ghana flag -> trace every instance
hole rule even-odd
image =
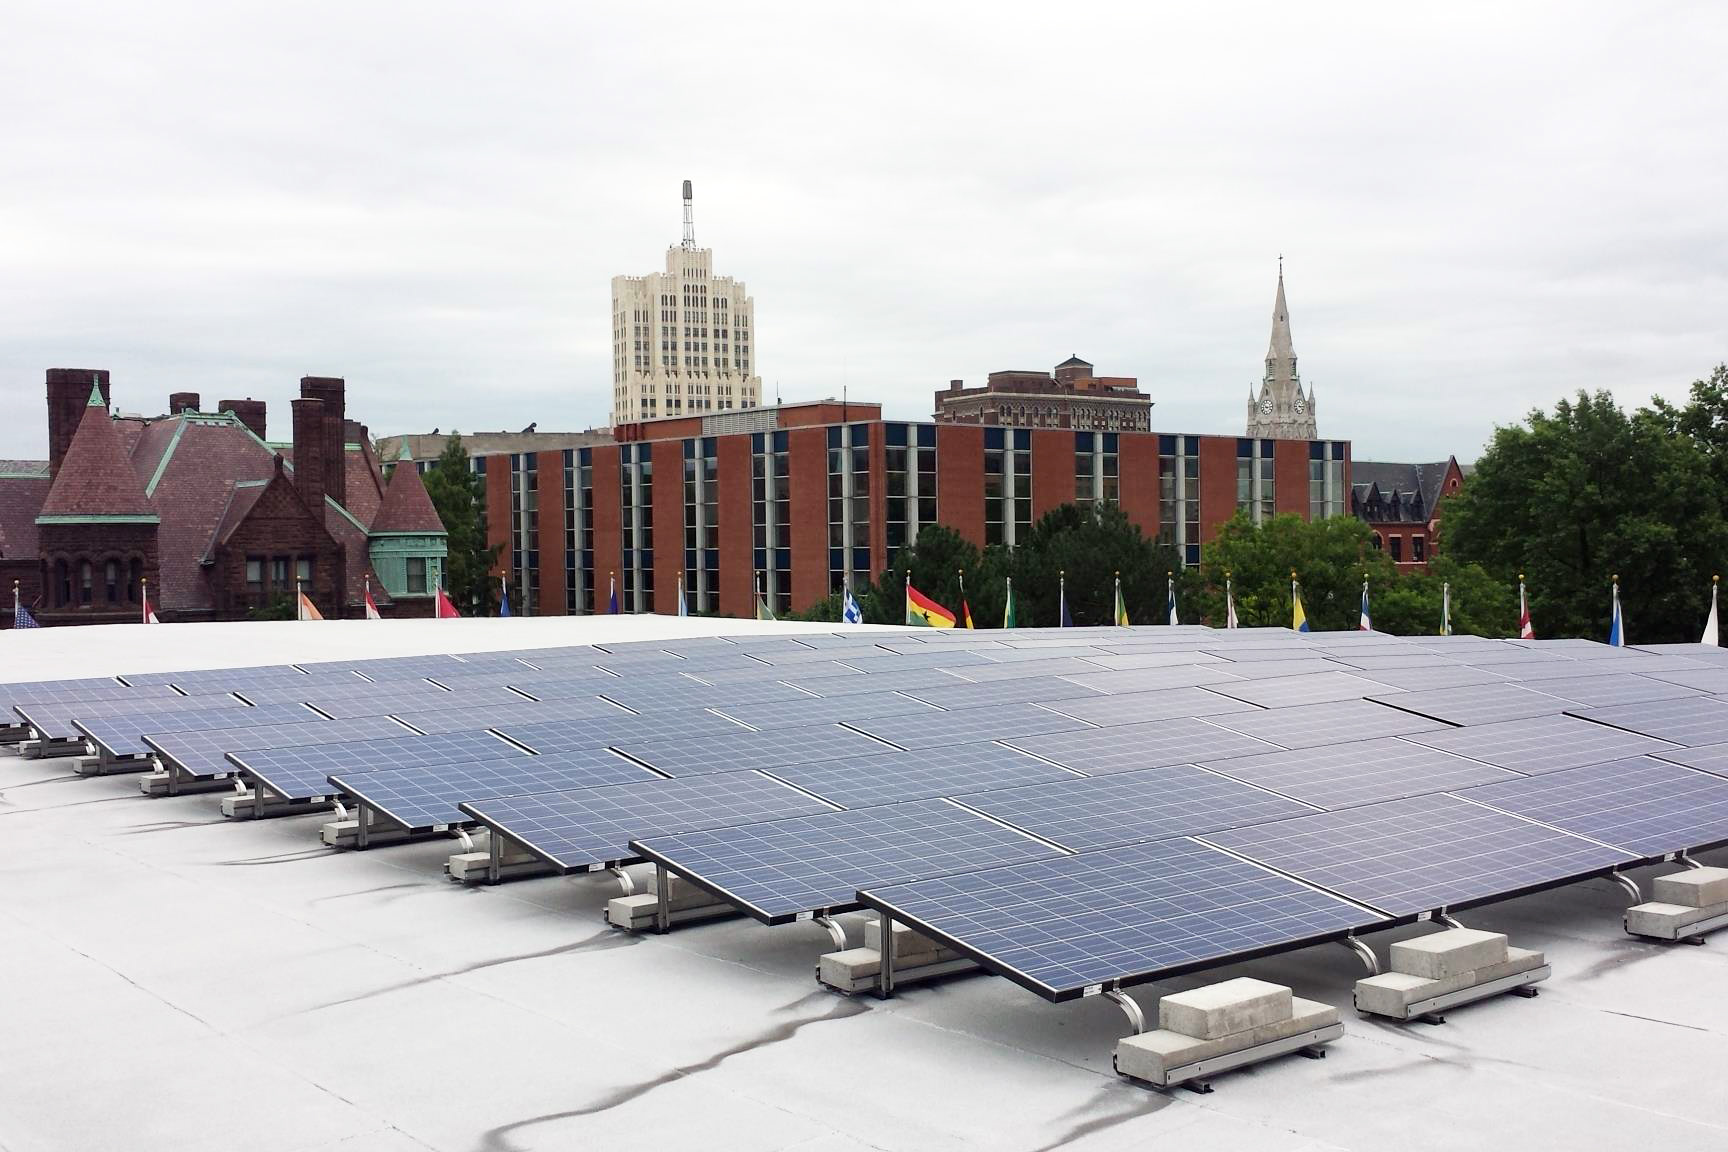
[[[939,628],[955,628],[956,619],[953,613],[916,590],[908,581],[906,588],[906,625]]]

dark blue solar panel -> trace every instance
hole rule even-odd
[[[682,676],[678,684],[642,685],[633,680],[622,685],[597,687],[606,697],[638,713],[653,714],[670,710],[802,700],[810,698],[811,694],[773,680],[755,680],[712,685]],[[525,685],[524,689],[535,695],[541,695],[535,685]]]
[[[585,788],[643,783],[661,779],[646,769],[605,750],[586,750],[575,752],[414,767],[397,770],[332,776],[330,783],[335,791],[348,794],[408,830],[441,830],[470,820],[457,806],[466,801]]]
[[[1197,717],[1255,710],[1257,706],[1198,687],[1179,687],[1167,689],[1057,702],[1049,706],[1073,717],[1101,725],[1119,725],[1182,717]]]
[[[1137,842],[1191,835],[1311,813],[1316,809],[1192,766],[1178,765],[1018,788],[1007,788],[956,796],[960,803],[1077,852]]]
[[[135,700],[177,698],[180,694],[167,684],[130,688],[111,678],[0,684],[0,724],[13,723],[15,705],[118,698]]]
[[[163,733],[300,722],[317,718],[310,710],[296,705],[267,705],[254,708],[195,709],[181,712],[135,713],[75,722],[78,732],[108,755],[115,758],[147,755],[149,750],[141,738],[145,733]]]
[[[551,865],[565,872],[591,870],[636,859],[629,841],[642,837],[830,811],[829,806],[779,782],[750,771],[673,780],[657,780],[618,786],[505,797],[463,803],[462,812],[518,843]]]
[[[1397,917],[1461,907],[1602,873],[1633,863],[1634,855],[1447,795],[1429,795],[1209,834],[1205,840]]]
[[[621,752],[668,775],[678,777],[757,769],[770,769],[848,757],[869,757],[891,753],[893,748],[844,727],[831,725],[755,732],[745,730],[693,740],[675,739],[616,745]]]
[[[1343,671],[1315,671],[1300,675],[1251,679],[1237,683],[1213,684],[1211,691],[1266,708],[1288,708],[1334,701],[1360,700],[1371,694],[1387,692],[1387,686],[1365,678],[1366,674],[1354,674]]]
[[[30,703],[16,706],[15,711],[44,739],[69,740],[79,736],[73,722],[77,720],[93,721],[106,718],[117,719],[131,717],[147,718],[177,712],[254,711],[242,702],[231,697],[174,697],[161,698],[104,697],[99,699]]]
[[[1070,682],[1104,694],[1115,695],[1182,687],[1199,686],[1223,682],[1240,682],[1241,678],[1223,669],[1220,665],[1192,664],[1085,673],[1064,677]]]
[[[1576,706],[1570,701],[1514,684],[1503,682],[1432,690],[1399,692],[1375,695],[1374,699],[1393,707],[1457,725],[1475,725],[1560,713]]]
[[[976,743],[905,752],[887,751],[882,754],[774,768],[772,774],[841,806],[855,808],[945,796],[984,789],[1075,779],[1072,773],[1025,754],[995,743]]]
[[[1542,776],[1464,790],[1457,795],[1653,858],[1728,842],[1728,780],[1645,756],[1550,773]]]
[[[334,795],[328,780],[329,776],[391,770],[433,764],[492,759],[511,755],[512,745],[488,733],[455,733],[432,736],[411,736],[344,743],[233,751],[227,758],[269,792],[286,800],[314,800]]]
[[[333,719],[343,719],[414,712],[434,712],[447,707],[461,707],[464,701],[454,693],[430,686],[423,692],[392,693],[387,695],[363,695],[339,698],[322,697],[312,703],[318,710]],[[485,697],[494,708],[505,706],[502,688],[486,692]],[[515,697],[513,703],[524,703],[521,697]]]
[[[621,717],[632,718],[632,713],[597,697],[547,701],[528,701],[512,694],[512,701],[470,706],[463,696],[451,696],[446,703],[420,701],[407,708],[393,708],[390,713],[420,731],[427,733],[481,730],[509,725],[538,725],[608,720]]]
[[[923,749],[1058,732],[1084,731],[1089,727],[1082,722],[1034,704],[1006,703],[993,707],[975,707],[962,710],[891,716],[848,721],[848,726],[906,749]]]
[[[1728,742],[1710,745],[1701,745],[1651,753],[1658,758],[1671,762],[1690,766],[1720,776],[1728,777]]]
[[[1372,913],[1193,841],[1177,839],[1001,867],[863,891],[860,900],[973,957],[986,967],[1051,1000],[1061,1001],[1097,991],[1115,981],[1127,986],[1233,959],[1337,938],[1381,921]]]
[[[235,770],[226,753],[277,747],[294,747],[375,739],[409,734],[402,726],[387,718],[374,717],[350,720],[266,725],[173,733],[147,733],[141,738],[163,763],[182,776],[197,779],[227,779]]]
[[[1408,737],[1414,742],[1529,775],[1558,771],[1670,750],[1673,745],[1651,738],[1563,714],[1443,730]]]
[[[944,709],[957,710],[1007,704],[1051,701],[1094,696],[1100,694],[1089,688],[1057,677],[1035,676],[980,684],[959,683],[945,686],[904,689],[905,693]]]
[[[1215,722],[1192,718],[1177,718],[1141,724],[1124,724],[1095,729],[1009,739],[1012,746],[1089,775],[1095,775],[1253,754],[1273,750],[1269,744],[1219,727]]]
[[[1678,699],[1701,695],[1699,690],[1639,675],[1629,674],[1615,674],[1544,681],[1535,686],[1543,691],[1558,694],[1581,705],[1590,707],[1632,704],[1648,701]]]
[[[636,853],[661,863],[763,922],[780,923],[810,915],[855,907],[857,889],[1055,855],[1056,850],[945,801],[927,800],[634,841]]]
[[[1392,737],[1205,762],[1206,766],[1242,781],[1281,793],[1324,809],[1337,809],[1503,780],[1511,774],[1504,770]]]
[[[853,693],[845,696],[774,703],[722,706],[719,711],[757,729],[795,728],[896,716],[938,717],[943,713],[929,705],[894,692]]]
[[[1442,722],[1390,708],[1374,701],[1351,699],[1293,707],[1284,707],[1221,716],[1212,721],[1219,726],[1290,749],[1304,748],[1343,743],[1368,737],[1458,731]]]
[[[1689,698],[1596,708],[1568,708],[1571,715],[1690,747],[1728,742],[1728,704],[1712,697]]]
[[[707,737],[734,733],[745,730],[737,723],[713,712],[696,710],[635,716],[620,711],[618,715],[558,723],[521,724],[510,722],[499,725],[496,730],[515,742],[536,752],[549,753],[610,746],[617,743],[661,738],[693,741]]]

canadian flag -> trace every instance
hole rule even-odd
[[[460,618],[460,614],[453,603],[442,588],[438,588],[437,594],[435,618],[442,619],[449,619]]]

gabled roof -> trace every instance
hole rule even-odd
[[[381,606],[391,602],[381,580],[371,565],[367,533],[345,509],[326,496],[326,526],[331,535],[344,547],[346,605],[356,607],[363,603],[366,583],[369,578],[374,601]]]
[[[1433,518],[1452,460],[1431,463],[1409,464],[1352,460],[1351,464],[1352,494],[1358,505],[1397,499],[1396,515],[1390,518],[1426,521]]]
[[[357,445],[349,445],[344,454],[346,500],[343,505],[363,524],[370,525],[377,516],[383,500],[385,486],[369,443],[362,441]]]
[[[413,462],[407,458],[398,461],[390,476],[382,504],[370,527],[371,533],[434,534],[443,535],[446,531]]]
[[[102,399],[99,388],[93,387],[90,403],[86,407],[38,517],[45,523],[64,519],[156,522],[157,512],[132,465]]]

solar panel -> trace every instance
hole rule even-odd
[[[1209,834],[1205,840],[1396,917],[1465,907],[1606,873],[1636,860],[1627,853],[1447,795],[1429,795]]]
[[[24,704],[120,698],[137,700],[170,698],[180,696],[171,686],[165,684],[141,687],[129,687],[111,679],[46,681],[0,684],[0,723],[10,722],[15,705]]]
[[[321,712],[333,719],[341,719],[409,713],[435,713],[443,710],[446,703],[454,709],[465,703],[482,699],[493,701],[486,707],[497,708],[527,703],[522,697],[510,693],[511,703],[507,705],[501,688],[473,695],[473,690],[462,694],[431,688],[425,693],[394,693],[386,695],[362,695],[338,698],[321,697],[311,703]]]
[[[629,845],[632,839],[830,811],[831,806],[757,773],[741,772],[673,780],[653,780],[629,785],[513,796],[466,802],[459,806],[463,813],[517,842],[540,859],[563,872],[594,870],[638,859]]]
[[[1376,668],[1371,677],[1377,683],[1411,692],[1419,692],[1475,685],[1507,683],[1505,678],[1490,671],[1460,664],[1452,667],[1441,666],[1396,668]]]
[[[1728,693],[1728,667],[1700,667],[1692,669],[1644,673],[1654,679],[1696,689],[1714,695]]]
[[[594,690],[602,691],[606,698],[639,713],[655,713],[675,708],[708,707],[731,704],[737,705],[809,699],[810,694],[776,681],[750,681],[712,685],[691,680],[679,685],[639,685],[633,682],[619,687],[602,687]],[[538,697],[538,690],[530,685],[526,689]]]
[[[932,711],[924,715],[905,715],[846,721],[849,727],[906,749],[922,749],[1057,732],[1084,730],[1086,726],[1083,722],[1034,704],[1018,703],[989,707],[940,712]]]
[[[142,734],[205,730],[220,727],[244,727],[254,724],[271,725],[316,719],[316,714],[298,705],[277,704],[251,708],[226,708],[157,713],[129,713],[123,716],[99,717],[74,722],[76,730],[108,756],[115,758],[148,755],[149,749],[142,741]]]
[[[1387,687],[1356,675],[1338,671],[1321,671],[1298,676],[1261,679],[1212,686],[1212,691],[1264,707],[1288,707],[1342,700],[1360,700],[1370,694],[1389,691]]]
[[[469,707],[462,696],[453,698],[450,706],[428,708],[425,702],[416,704],[410,709],[393,709],[389,712],[418,730],[429,734],[437,732],[477,731],[506,725],[540,725],[552,723],[572,723],[632,716],[624,709],[595,697],[533,702],[515,696],[515,702]]]
[[[318,800],[332,795],[329,776],[398,769],[433,764],[492,759],[510,755],[513,746],[488,733],[452,733],[433,736],[414,735],[356,742],[230,751],[227,758],[269,792],[286,800]]]
[[[133,716],[146,717],[186,711],[232,711],[249,710],[246,704],[231,697],[174,697],[148,699],[120,698],[32,703],[15,706],[15,710],[42,738],[64,740],[78,738],[72,721]]]
[[[1179,649],[1143,650],[1104,652],[1086,657],[1090,662],[1104,668],[1116,671],[1132,671],[1171,668],[1193,667],[1222,664],[1224,660],[1217,655],[1194,649]]]
[[[1612,671],[1590,662],[1570,659],[1549,658],[1533,663],[1494,663],[1491,669],[1500,679],[1539,687],[1550,681],[1569,681],[1603,675]]]
[[[1055,855],[1056,850],[941,799],[926,800],[632,841],[634,852],[664,866],[769,925],[856,907],[858,889]]]
[[[1234,958],[1242,959],[1338,938],[1381,921],[1377,915],[1196,842],[1178,839],[1008,866],[859,892],[859,900],[974,959],[987,968],[1054,1002],[1098,992],[1107,984],[1129,985],[1172,976]]]
[[[357,699],[399,699],[414,695],[450,694],[427,681],[408,681],[378,684],[355,678],[352,685],[332,683],[303,678],[305,683],[285,686],[272,683],[262,686],[241,685],[233,693],[254,704],[295,703]]]
[[[1415,742],[1528,775],[1542,774],[1660,752],[1673,747],[1665,742],[1565,715],[1555,715],[1443,730],[1409,737]]]
[[[1028,677],[983,684],[957,683],[951,686],[907,689],[905,693],[941,708],[953,710],[1004,704],[1050,701],[1099,695],[1091,689],[1060,678],[1048,677]]]
[[[1728,780],[1647,757],[1637,757],[1461,791],[1456,795],[1651,858],[1728,843]]]
[[[421,678],[428,674],[460,666],[458,661],[448,655],[436,655],[356,659],[298,664],[298,668],[312,676],[339,675],[345,673],[357,673],[377,682]]]
[[[1216,666],[1219,670],[1228,672],[1234,681],[1273,679],[1314,676],[1320,674],[1349,672],[1344,666],[1334,661],[1319,657],[1306,657],[1299,659],[1220,663]]]
[[[1414,691],[1376,695],[1370,698],[1406,711],[1459,725],[1485,724],[1564,712],[1576,706],[1569,701],[1503,681],[1492,685],[1476,685],[1426,691]]]
[[[1241,682],[1241,678],[1223,670],[1225,666],[1221,665],[1184,665],[1142,668],[1082,674],[1066,677],[1070,682],[1106,694],[1121,694],[1179,687],[1199,686],[1223,682]]]
[[[1688,747],[1694,747],[1728,741],[1728,703],[1709,697],[1689,698],[1596,708],[1569,708],[1570,715],[1665,740]]]
[[[1339,650],[1329,654],[1331,659],[1357,669],[1370,672],[1394,669],[1415,668],[1454,668],[1463,666],[1453,657],[1423,650],[1395,653],[1372,653],[1359,654],[1351,650]]]
[[[972,664],[952,669],[950,674],[970,682],[985,683],[1011,680],[1032,676],[1064,676],[1098,672],[1102,666],[1094,659],[1060,657],[1053,658],[986,664]]]
[[[1079,852],[1133,843],[1201,833],[1311,813],[1315,808],[1189,765],[1176,765],[1060,782],[959,795],[955,798],[965,805],[1039,837]]]
[[[962,668],[989,663],[984,655],[961,649],[955,650],[944,647],[927,653],[889,654],[858,656],[842,655],[837,658],[842,662],[866,673],[931,667]]]
[[[1720,776],[1728,777],[1728,742],[1711,745],[1701,745],[1657,752],[1650,754],[1667,761],[1685,765]]]
[[[1269,750],[1272,746],[1197,718],[1181,717],[1139,724],[1127,724],[1063,733],[1013,738],[1007,742],[1017,748],[1089,775],[1099,775],[1208,759],[1250,755]]]
[[[838,697],[751,705],[725,705],[718,710],[738,721],[758,729],[793,728],[891,716],[940,716],[940,711],[924,703],[893,692],[856,693]]]
[[[844,727],[831,725],[757,731],[738,730],[732,733],[693,740],[664,740],[616,745],[619,751],[670,776],[679,777],[795,765],[852,756],[871,757],[893,751],[881,743]]]
[[[1294,639],[1286,643],[1249,645],[1245,644],[1223,647],[1209,643],[1204,650],[1233,663],[1276,662],[1297,660],[1302,661],[1317,659],[1313,647],[1305,642]]]
[[[131,686],[156,686],[174,684],[185,686],[204,685],[219,682],[247,682],[260,684],[273,679],[291,682],[297,678],[306,678],[306,674],[290,665],[245,667],[191,670],[123,675],[121,679]],[[342,674],[353,678],[351,672]]]
[[[522,676],[509,681],[510,689],[520,695],[525,695],[541,701],[589,699],[609,691],[619,683],[615,680],[602,680],[594,678],[534,680]],[[475,690],[458,686],[458,691],[465,693]]]
[[[948,649],[989,653],[1010,651],[1007,647],[993,640],[986,639],[975,633],[971,636],[964,636],[942,646]],[[876,646],[884,651],[903,654],[928,653],[932,646],[920,637],[913,636],[905,639],[894,638],[877,640]]]
[[[1257,706],[1198,687],[1180,687],[1153,691],[1120,694],[1094,699],[1063,701],[1052,706],[1067,715],[1099,725],[1122,725],[1162,719],[1216,715],[1252,710]]]
[[[989,648],[971,648],[967,650],[979,652],[992,664],[1009,664],[1044,661],[1067,658],[1092,659],[1105,654],[1102,649],[1091,646],[1032,642]]]
[[[660,779],[647,769],[604,750],[584,750],[579,752],[422,766],[392,771],[355,773],[330,777],[330,787],[379,812],[386,819],[411,831],[441,831],[450,826],[466,823],[472,819],[458,808],[459,803],[498,797],[640,783]]]
[[[1439,721],[1396,710],[1370,700],[1350,699],[1316,704],[1221,716],[1213,723],[1288,749],[1296,749],[1348,742],[1370,736],[1389,736],[1457,730]]]
[[[895,752],[774,768],[771,774],[847,809],[954,795],[977,790],[1075,779],[1073,773],[997,743],[974,743],[907,752]]]
[[[1680,699],[1701,695],[1698,689],[1673,684],[1639,675],[1625,674],[1544,682],[1543,690],[1560,694],[1577,703],[1588,707],[1621,705],[1661,700]]]
[[[386,718],[374,717],[340,721],[320,721],[172,733],[146,733],[140,738],[166,767],[186,779],[226,779],[236,771],[225,755],[229,752],[279,747],[293,747],[374,739],[409,734],[402,726]]]
[[[1263,787],[1326,809],[1339,809],[1508,779],[1509,772],[1390,736],[1347,743],[1205,762],[1208,767],[1242,781]]]
[[[501,723],[496,730],[515,742],[542,754],[608,746],[621,741],[641,741],[651,738],[691,740],[741,731],[740,725],[711,711],[692,710],[637,717],[620,712],[615,716],[560,723]]]

